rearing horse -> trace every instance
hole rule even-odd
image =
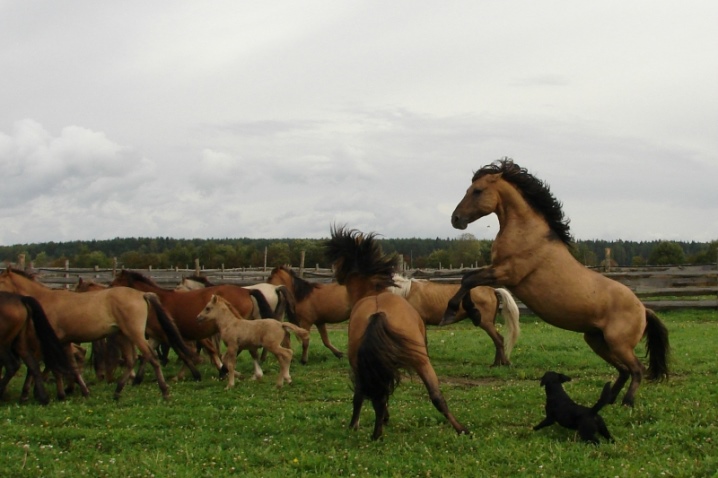
[[[619,375],[611,390],[611,404],[630,377],[630,385],[621,403],[632,406],[644,372],[644,367],[633,350],[645,335],[649,362],[647,376],[651,381],[668,377],[669,342],[667,330],[654,312],[646,308],[628,287],[583,266],[570,253],[569,221],[565,219],[560,202],[555,199],[548,186],[506,157],[482,168],[474,174],[470,187],[452,214],[451,221],[454,228],[464,230],[472,222],[492,213],[498,216],[500,229],[492,245],[492,261],[491,266],[464,274],[459,291],[449,302],[442,325],[452,323],[464,295],[475,286],[506,287],[544,321],[560,328],[583,333],[585,341],[599,356],[618,370]]]

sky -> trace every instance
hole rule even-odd
[[[548,184],[562,204],[575,239],[718,241],[718,3],[713,0],[576,2],[567,0],[461,1],[192,1],[0,1],[0,245],[134,237],[211,238],[326,238],[332,224],[342,224],[389,238],[454,238],[467,231],[480,239],[492,239],[499,230],[494,214],[460,231],[451,228],[450,214],[469,186],[474,170],[506,156]]]

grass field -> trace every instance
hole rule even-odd
[[[247,352],[239,356],[238,368],[244,375],[235,389],[227,391],[208,365],[202,364],[203,381],[171,383],[171,400],[163,401],[150,373],[144,384],[126,388],[119,402],[112,399],[114,386],[95,382],[92,372],[85,373],[91,388],[91,397],[74,396],[63,402],[17,404],[22,377],[14,378],[0,406],[2,437],[0,444],[0,474],[13,477],[100,476],[124,477],[319,476],[443,476],[690,477],[715,476],[718,472],[718,358],[718,312],[684,311],[660,314],[669,329],[672,348],[672,375],[668,382],[642,384],[633,409],[612,404],[601,412],[616,442],[592,446],[581,442],[573,431],[554,426],[535,432],[531,428],[543,418],[544,392],[537,381],[546,370],[556,370],[574,378],[564,387],[577,402],[588,405],[596,402],[603,383],[616,377],[613,370],[592,353],[579,334],[553,328],[531,316],[522,317],[522,334],[512,356],[512,367],[490,368],[494,350],[486,333],[467,324],[429,330],[429,350],[451,412],[472,431],[472,436],[457,436],[429,401],[420,380],[408,375],[390,400],[391,420],[381,441],[370,441],[374,410],[366,403],[359,432],[348,430],[352,398],[346,360],[335,359],[313,331],[309,365],[292,364],[293,385],[277,390],[273,384],[278,365],[273,357],[267,360],[263,381],[248,380],[252,369]],[[345,326],[331,330],[332,342],[344,349],[346,342]],[[166,377],[173,377],[180,367],[174,360],[165,368]]]

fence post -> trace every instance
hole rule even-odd
[[[300,278],[304,278],[303,277],[305,262],[305,250],[302,250],[300,253],[299,275]]]
[[[263,268],[263,272],[266,272],[267,268],[267,262],[268,250],[267,246],[265,246],[264,251],[264,257]]]
[[[194,263],[195,271],[195,275],[199,276],[200,274],[200,266],[199,259],[197,258],[195,258]]]
[[[19,254],[18,257],[18,269],[21,270],[25,270],[25,254]]]

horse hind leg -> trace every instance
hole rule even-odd
[[[608,363],[615,367],[619,374],[611,389],[610,404],[615,403],[616,399],[628,380],[632,380],[622,402],[622,405],[633,406],[635,394],[639,386],[642,379],[644,368],[631,348],[626,351],[626,347],[617,347],[611,348],[605,339],[604,334],[600,332],[584,334],[584,339],[594,352],[602,358]]]
[[[486,310],[481,311],[472,300],[471,293],[465,295],[462,304],[468,316],[474,325],[484,330],[491,339],[495,347],[495,358],[492,367],[506,365],[510,365],[510,361],[506,356],[503,336],[497,330],[494,324],[498,310],[498,301],[495,302],[496,306],[492,311]]]
[[[372,404],[375,412],[375,424],[374,429],[372,435],[372,440],[377,440],[382,436],[383,432],[383,428],[384,424],[388,421],[388,396],[383,399],[377,400],[372,400]]]
[[[416,371],[422,380],[429,394],[432,403],[437,410],[443,414],[458,434],[469,434],[468,429],[458,422],[449,410],[445,400],[440,390],[439,385],[438,378],[430,362],[426,359],[415,367]]]

